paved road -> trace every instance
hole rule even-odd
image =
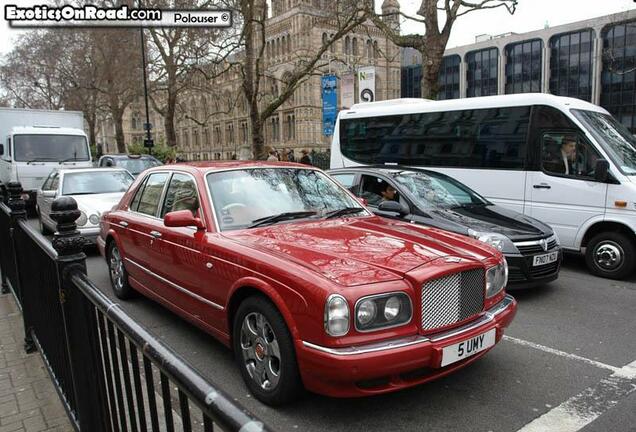
[[[539,289],[514,293],[519,302],[519,312],[505,339],[486,356],[471,366],[438,381],[393,394],[369,398],[340,400],[309,394],[291,406],[275,410],[267,407],[250,397],[232,360],[231,353],[222,345],[145,297],[122,303],[122,307],[177,351],[206,376],[271,425],[283,431],[303,430],[312,431],[436,431],[440,430],[501,431],[548,431],[567,424],[568,430],[601,431],[636,431],[636,276],[625,282],[605,280],[588,275],[581,257],[567,256],[559,280]],[[88,274],[99,288],[112,298],[105,261],[94,252],[88,258]]]

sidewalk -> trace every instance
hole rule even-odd
[[[0,295],[0,432],[38,432],[42,431],[51,432],[73,431],[72,427],[39,353],[25,354],[23,347],[24,332],[21,314],[11,294]]]

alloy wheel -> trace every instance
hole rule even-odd
[[[279,382],[282,362],[279,344],[275,334],[269,322],[264,315],[258,312],[251,312],[244,317],[240,332],[240,343],[244,365],[253,381],[262,389],[268,391],[274,390],[277,386]]]
[[[119,291],[123,290],[124,284],[124,271],[123,262],[120,254],[116,246],[111,249],[109,265],[111,280],[115,289]]]
[[[593,255],[596,265],[600,268],[606,271],[614,271],[622,265],[624,258],[624,252],[621,246],[616,242],[607,240],[598,244],[595,249]]]

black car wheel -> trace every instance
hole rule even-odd
[[[591,272],[596,275],[607,278],[616,279],[624,279],[632,273],[636,264],[634,258],[636,251],[633,241],[623,234],[618,232],[604,232],[596,235],[589,241],[586,251],[586,263]]]
[[[266,298],[258,296],[248,298],[241,303],[235,316],[233,327],[233,345],[235,358],[245,382],[252,393],[257,398],[264,403],[273,406],[286,404],[298,397],[302,390],[302,386],[292,339],[284,320],[277,308]]]

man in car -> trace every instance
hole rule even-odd
[[[392,187],[392,186],[385,182],[383,182],[382,187],[380,194],[382,198],[380,202],[389,201],[396,201],[396,193],[397,193],[396,189]]]
[[[576,164],[577,150],[577,138],[573,135],[565,135],[561,142],[560,151],[555,154],[550,155],[549,160],[544,161],[544,167],[547,171],[560,174],[571,175],[576,174],[575,166]]]

